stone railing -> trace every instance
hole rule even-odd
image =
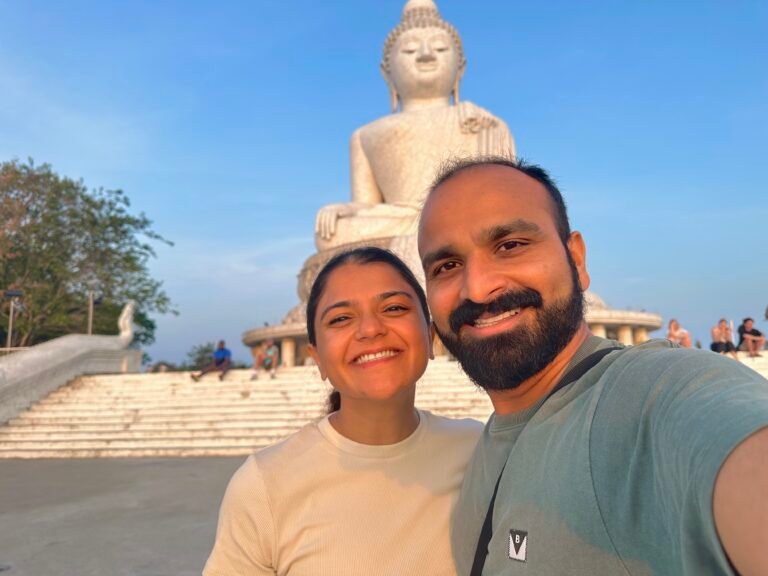
[[[0,424],[4,423],[57,388],[82,375],[136,372],[140,371],[142,352],[128,347],[133,337],[132,328],[133,304],[129,303],[124,309],[119,322],[120,334],[116,336],[67,335],[0,358]]]

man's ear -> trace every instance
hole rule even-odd
[[[327,380],[327,375],[320,360],[319,355],[314,345],[308,344],[307,347],[308,352],[315,362],[315,363],[319,370],[320,376],[323,381]]]
[[[589,287],[590,283],[590,278],[586,266],[586,248],[584,240],[580,232],[574,230],[570,235],[567,242],[567,249],[576,268],[580,285],[582,291],[586,291]]]

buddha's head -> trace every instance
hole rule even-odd
[[[456,29],[441,17],[433,0],[408,0],[399,23],[389,34],[385,42],[381,69],[389,87],[393,113],[397,110],[398,103],[409,99],[433,98],[453,95],[454,102],[458,102],[460,82],[466,63],[460,37]]]

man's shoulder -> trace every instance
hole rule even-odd
[[[666,340],[656,339],[639,345],[628,347],[609,357],[613,357],[613,361],[604,373],[607,389],[619,386],[628,386],[652,388],[661,386],[670,391],[679,390],[687,386],[694,386],[715,384],[725,386],[740,382],[766,382],[762,376],[748,367],[725,356],[708,351],[696,349],[682,348]]]

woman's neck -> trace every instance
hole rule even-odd
[[[419,422],[419,415],[413,405],[413,398],[388,402],[359,400],[346,398],[342,398],[341,409],[329,415],[329,421],[335,430],[343,436],[358,443],[372,445],[387,445],[397,443],[409,437],[417,429]]]

